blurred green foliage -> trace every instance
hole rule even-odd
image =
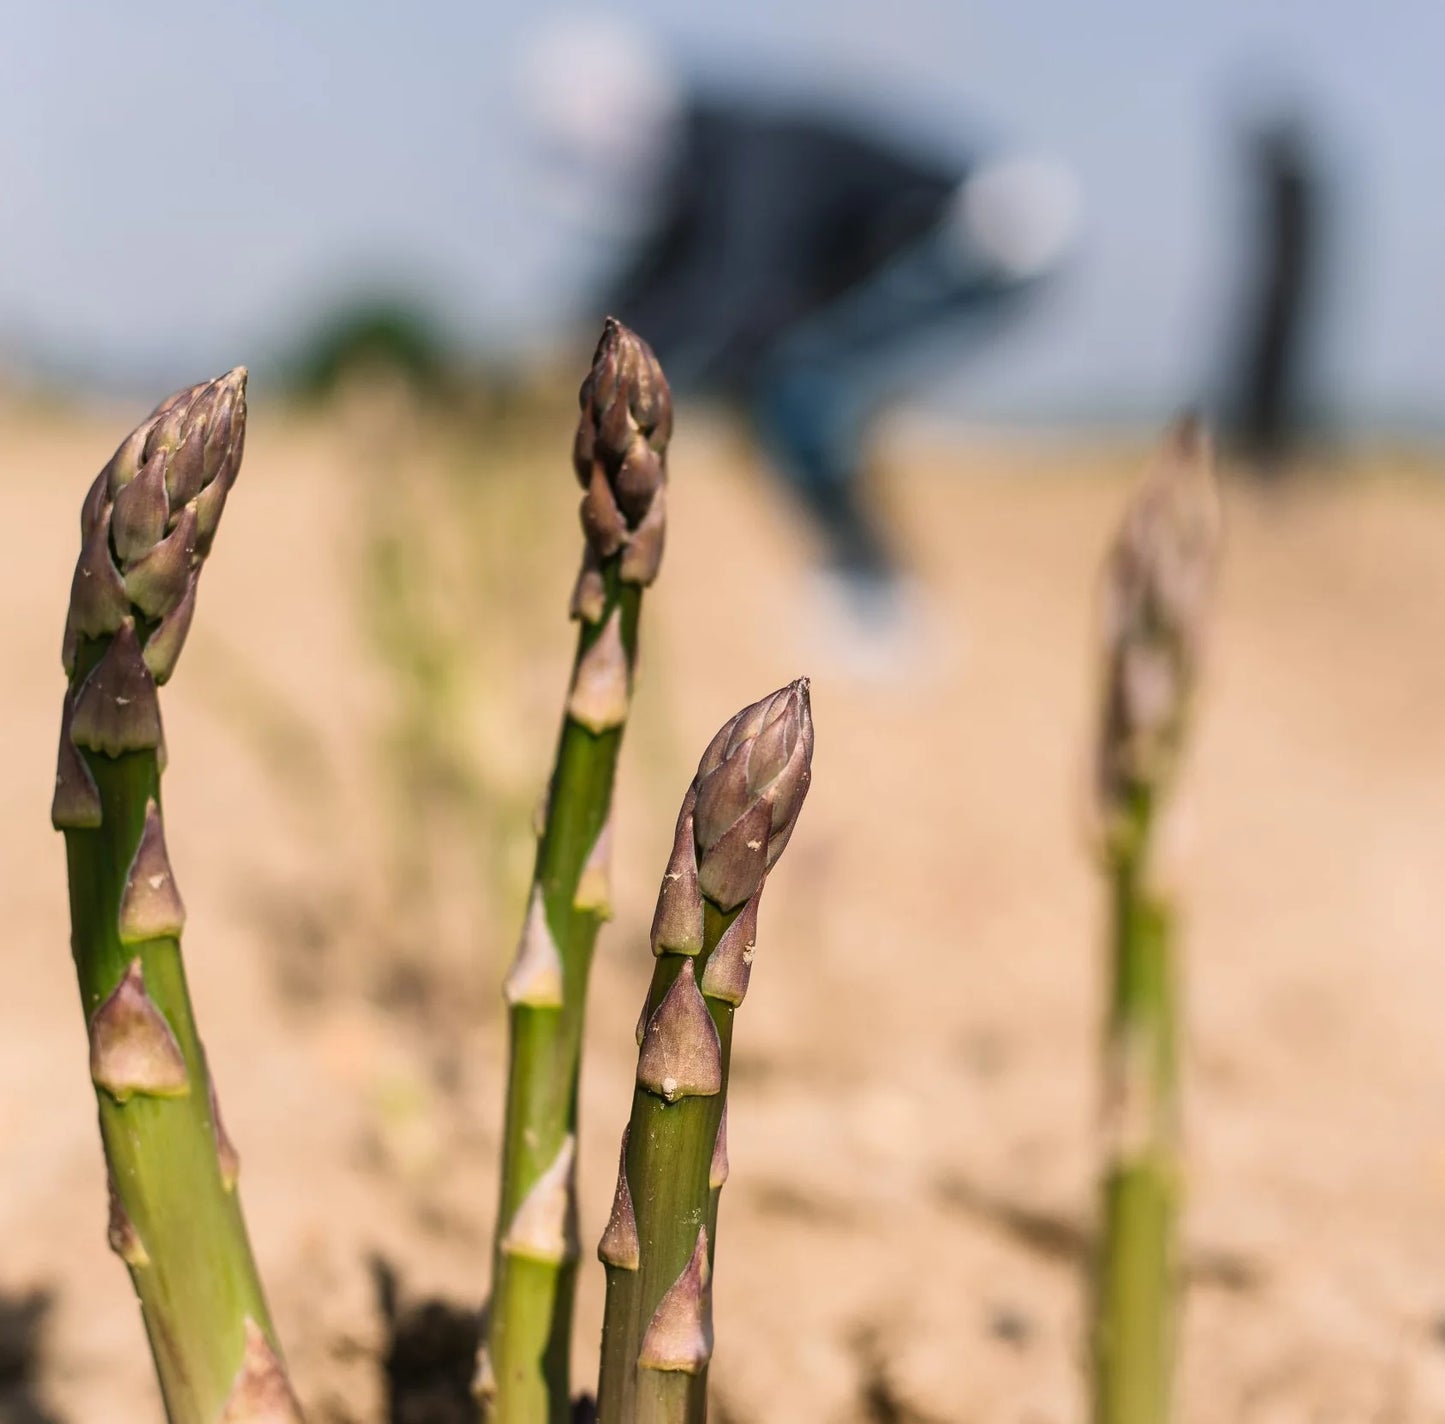
[[[415,298],[376,292],[340,302],[328,309],[297,347],[284,372],[285,385],[292,394],[308,400],[327,400],[357,375],[382,373],[402,377],[414,394],[430,400],[448,399],[456,393],[461,359],[439,321]]]

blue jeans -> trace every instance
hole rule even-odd
[[[884,581],[894,576],[894,562],[880,527],[865,502],[863,482],[867,428],[880,409],[928,378],[940,363],[984,339],[1015,311],[1035,282],[1015,280],[968,257],[955,234],[942,225],[825,307],[787,332],[758,363],[745,401],[756,431],[792,490],[821,528],[831,565],[849,576]]]

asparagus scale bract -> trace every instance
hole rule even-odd
[[[81,511],[81,541],[62,646],[67,678],[52,818],[66,841],[74,958],[90,1041],[90,1061],[109,1176],[109,1241],[132,1273],[170,1424],[292,1424],[301,1417],[283,1370],[237,1197],[238,1158],[225,1133],[189,999],[179,946],[185,913],[168,856],[160,794],[164,747],[157,687],[171,677],[193,616],[199,575],[241,460],[245,422],[245,369],[174,394],[125,440],[92,485]]]
[[[655,967],[638,1028],[639,1055],[631,1118],[624,1134],[614,1206],[599,1247],[608,1280],[597,1414],[602,1424],[699,1424],[706,1416],[707,1371],[712,1352],[711,1284],[719,1195],[727,1174],[726,1095],[734,1014],[749,986],[761,894],[768,874],[789,840],[809,785],[814,741],[807,682],[801,679],[738,713],[713,737],[683,802],[651,930]]]
[[[583,387],[572,462],[584,491],[580,517],[587,545],[570,607],[579,635],[561,733],[542,818],[533,884],[517,956],[503,987],[509,1007],[509,1070],[501,1189],[487,1338],[478,1362],[477,1391],[485,1416],[499,1424],[564,1424],[570,1419],[569,1358],[577,1259],[574,1173],[580,1051],[589,970],[599,925],[610,915],[609,867],[612,785],[631,696],[642,594],[658,573],[665,532],[666,452],[672,421],[669,387],[648,346],[627,328],[608,319]]]
[[[1102,1240],[1097,1270],[1093,1348],[1095,1424],[1161,1424],[1169,1417],[1176,1288],[1175,1220],[1179,1195],[1177,1088],[1176,911],[1159,863],[1162,824],[1191,713],[1219,547],[1220,508],[1207,435],[1189,418],[1174,428],[1164,453],[1127,511],[1106,570],[1103,707],[1096,780],[1103,857],[1111,893],[1111,979],[1105,1073],[1106,1147]]]

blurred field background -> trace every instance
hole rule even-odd
[[[810,670],[820,735],[814,799],[765,912],[757,979],[739,1035],[714,1378],[723,1419],[1071,1420],[1081,1414],[1081,1269],[1091,1230],[1102,910],[1083,838],[1094,571],[1143,447],[1123,442],[951,442],[895,431],[896,509],[940,620],[930,657],[898,689],[862,683],[810,660],[795,529],[734,439],[683,411],[674,455],[672,539],[664,583],[646,612],[644,670],[623,770],[617,921],[604,933],[588,1045],[583,1240],[600,1231],[627,1097],[652,898],[696,745],[738,695]],[[257,401],[245,473],[210,571],[186,669],[167,694],[173,858],[191,913],[187,942],[196,1003],[244,1162],[246,1204],[295,1371],[316,1419],[380,1418],[372,1252],[395,1263],[409,1292],[472,1303],[486,1281],[504,1025],[496,992],[527,887],[530,807],[548,764],[570,632],[562,616],[576,546],[561,402],[527,443],[407,433],[383,460],[344,419],[278,415]],[[1231,484],[1229,544],[1213,672],[1188,785],[1188,1280],[1181,1417],[1189,1421],[1437,1420],[1445,1410],[1445,1188],[1439,870],[1445,846],[1445,666],[1430,652],[1445,621],[1445,490],[1419,458],[1386,454],[1274,498]],[[98,463],[121,414],[9,412],[0,429],[12,566],[27,597],[3,626],[11,734],[28,752],[3,765],[5,893],[15,947],[3,1032],[3,1287],[13,1312],[35,1291],[53,1301],[36,1340],[33,1418],[147,1420],[157,1408],[126,1279],[103,1246],[104,1187],[66,941],[62,845],[46,825],[58,671],[51,589],[72,550],[76,477]],[[378,532],[407,535],[406,606],[477,610],[472,624],[379,628],[373,606]],[[584,1271],[580,1344],[590,1351],[600,1319],[601,1270]],[[725,611],[714,592],[721,550],[738,603]]]
[[[817,598],[814,543],[743,427],[717,408],[679,402],[664,570],[643,614],[643,665],[618,788],[617,913],[599,946],[585,1054],[578,1387],[594,1378],[603,1273],[586,1262],[605,1217],[632,1077],[648,924],[679,798],[707,736],[745,700],[809,673],[818,732],[814,792],[763,915],[755,986],[738,1029],[716,1294],[715,1418],[722,1424],[1067,1424],[1085,1417],[1084,1275],[1093,1237],[1105,909],[1087,838],[1098,564],[1159,425],[1220,379],[1241,201],[1225,174],[1232,75],[1320,116],[1338,216],[1314,354],[1310,436],[1285,480],[1265,484],[1230,464],[1221,603],[1179,824],[1185,931],[1186,1296],[1179,1391],[1182,1424],[1430,1424],[1445,1419],[1445,716],[1445,499],[1439,431],[1441,215],[1433,186],[1438,13],[1411,3],[1367,31],[1341,7],[1213,7],[1169,23],[1131,3],[1035,16],[982,6],[762,6],[699,19],[626,7],[680,52],[754,84],[902,96],[950,130],[971,102],[1059,153],[1080,177],[1089,221],[1077,266],[1027,323],[959,369],[946,363],[876,435],[879,498],[917,592],[918,625],[890,674],[857,664]],[[185,952],[199,1019],[243,1166],[245,1208],[290,1364],[313,1424],[371,1424],[384,1416],[376,1261],[394,1268],[405,1300],[472,1310],[487,1291],[504,1073],[501,984],[528,891],[532,812],[550,763],[573,632],[564,615],[580,548],[568,448],[591,336],[578,316],[589,248],[540,220],[524,157],[503,142],[520,12],[433,4],[415,25],[329,4],[219,18],[172,3],[140,21],[80,0],[32,12],[0,75],[0,168],[14,197],[0,223],[0,516],[13,592],[0,624],[11,756],[0,761],[0,899],[12,940],[0,1031],[0,1424],[144,1424],[161,1409],[126,1275],[105,1247],[105,1182],[67,937],[63,843],[47,823],[62,680],[58,653],[81,494],[122,435],[167,389],[246,360],[255,370],[245,468],[205,576],[187,658],[165,695],[170,852],[189,913]],[[405,373],[331,381],[331,342],[353,322],[383,327]],[[138,82],[173,44],[172,89]]]

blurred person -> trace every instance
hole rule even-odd
[[[1315,147],[1305,126],[1295,116],[1276,114],[1250,123],[1243,136],[1243,167],[1250,205],[1249,269],[1242,286],[1236,343],[1229,351],[1225,380],[1225,428],[1231,444],[1263,476],[1281,474],[1307,429],[1307,369],[1319,298],[1318,270],[1323,196]]]
[[[527,72],[528,99],[556,157],[566,160],[606,211],[598,219],[627,255],[606,286],[604,306],[648,338],[676,389],[721,397],[741,409],[787,487],[809,516],[825,547],[827,597],[846,616],[848,634],[888,638],[907,629],[909,595],[891,539],[874,506],[866,477],[868,435],[880,410],[936,372],[941,361],[977,346],[1024,308],[1039,282],[1056,270],[1072,244],[1077,203],[1071,176],[1049,161],[1000,149],[939,157],[819,111],[784,110],[740,95],[693,95],[640,37],[592,19],[551,29],[536,45]]]

